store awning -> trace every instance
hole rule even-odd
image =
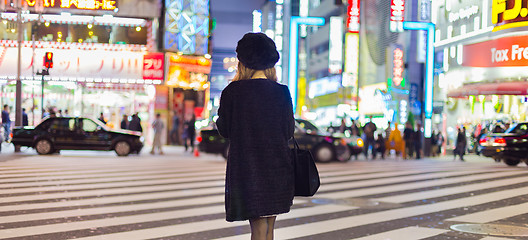
[[[454,90],[448,92],[447,96],[453,98],[463,98],[472,95],[528,95],[528,82],[503,82],[501,83],[482,83],[468,84]]]

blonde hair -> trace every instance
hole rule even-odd
[[[240,80],[251,79],[258,70],[248,68],[245,66],[240,62],[238,62],[237,71],[237,72],[232,81],[236,81]],[[267,79],[274,81],[278,80],[276,72],[276,69],[273,67],[266,69],[262,70]]]

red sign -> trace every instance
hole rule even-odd
[[[164,54],[162,53],[148,53],[144,55],[143,60],[143,79],[156,80],[163,80],[164,78]]]
[[[403,80],[404,63],[403,62],[403,52],[400,48],[396,48],[393,52],[393,81],[396,86],[400,86],[400,85]]]
[[[517,36],[513,37],[506,37],[494,40],[468,45],[464,46],[463,59],[463,66],[476,67],[498,67],[521,66],[528,66],[528,36]]]
[[[348,5],[347,16],[348,14],[347,21],[347,31],[351,33],[359,33],[360,19],[360,0],[348,0]]]
[[[405,1],[403,0],[392,0],[391,3],[391,16],[390,21],[397,22],[403,22],[404,20]]]

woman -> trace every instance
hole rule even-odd
[[[279,55],[274,42],[263,33],[247,33],[238,43],[236,50],[239,62],[237,72],[233,80],[222,92],[218,113],[217,128],[222,136],[229,139],[230,147],[227,164],[225,197],[226,221],[240,221],[249,220],[251,228],[251,239],[273,239],[273,232],[276,216],[290,211],[294,195],[294,184],[293,169],[288,141],[293,135],[295,123],[292,107],[292,102],[288,87],[277,83],[277,78],[274,66],[279,59]]]

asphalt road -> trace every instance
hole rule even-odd
[[[223,202],[225,161],[219,156],[202,154],[198,157],[178,147],[166,147],[164,155],[151,155],[147,153],[118,158],[113,152],[63,151],[59,155],[38,156],[31,149],[15,154],[6,150],[0,154],[0,239],[186,239],[249,239],[250,230],[247,222],[226,223]],[[431,159],[413,160],[390,159],[369,161],[362,158],[345,163],[318,164],[322,183],[318,193],[313,198],[296,198],[290,213],[279,215],[276,225],[275,239],[359,239],[363,240],[392,239],[405,240],[476,239],[483,240],[528,239],[528,168],[524,163],[514,168],[485,158],[469,155],[466,162],[453,161],[452,156]],[[470,229],[473,233],[454,230],[458,224],[480,224]]]

